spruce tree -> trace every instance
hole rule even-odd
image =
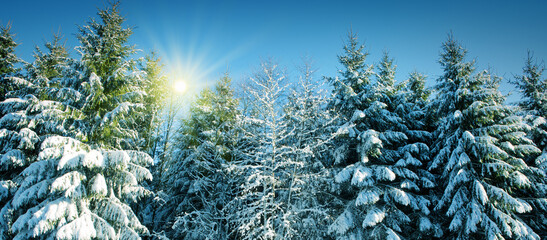
[[[63,79],[55,92],[51,86],[48,91],[42,91],[44,87],[29,87],[24,96],[17,96],[7,99],[0,103],[2,111],[5,115],[0,120],[2,157],[1,161],[2,193],[0,216],[0,239],[55,238],[61,239],[84,238],[109,238],[132,237],[136,238],[147,231],[139,222],[128,203],[134,202],[148,192],[138,183],[151,177],[150,173],[145,167],[151,163],[151,157],[141,152],[111,151],[96,148],[82,142],[87,141],[89,123],[85,121],[86,117],[74,104],[78,103],[83,94],[70,87],[72,79]],[[45,97],[59,100],[40,100],[34,96],[32,92],[44,92],[54,94]]]
[[[333,96],[328,106],[337,119],[335,123],[336,129],[335,134],[336,136],[332,143],[334,148],[332,155],[334,159],[333,164],[339,173],[337,183],[346,182],[347,179],[340,178],[340,174],[346,166],[352,166],[359,161],[358,157],[357,146],[358,142],[356,139],[359,133],[355,127],[354,118],[361,118],[363,115],[360,110],[363,105],[363,101],[367,100],[367,96],[371,91],[371,78],[373,74],[373,67],[365,63],[368,53],[364,52],[364,45],[360,45],[356,35],[350,33],[348,36],[348,42],[344,47],[344,55],[338,56],[339,61],[345,69],[339,71],[341,78],[337,77],[328,79],[333,88]],[[344,236],[348,237],[359,238],[363,237],[359,222],[355,219],[353,214],[347,209],[352,206],[352,201],[356,196],[356,190],[349,184],[345,184],[339,185],[335,184],[333,188],[343,203],[342,208],[336,210],[338,216],[334,223],[329,226],[329,233],[340,237]]]
[[[223,212],[225,206],[232,196],[230,190],[226,166],[233,158],[236,140],[236,122],[239,117],[238,100],[234,98],[230,77],[226,75],[219,80],[213,88],[207,88],[202,91],[196,101],[191,105],[188,117],[182,121],[180,130],[176,133],[170,157],[161,167],[167,171],[162,176],[162,181],[167,187],[161,188],[170,195],[165,199],[169,202],[161,209],[159,214],[162,222],[174,222],[167,230],[169,236],[179,239],[225,239],[228,233],[225,216]]]
[[[504,239],[508,238],[525,239],[539,239],[538,235],[518,216],[533,210],[530,204],[521,197],[520,193],[537,185],[536,176],[537,172],[525,162],[527,156],[536,154],[540,151],[525,135],[526,126],[520,117],[516,116],[513,109],[503,104],[504,99],[498,90],[499,79],[484,71],[474,75],[474,63],[465,61],[466,51],[451,35],[443,45],[440,63],[445,73],[437,80],[437,96],[431,104],[432,111],[438,119],[436,126],[435,139],[432,149],[432,161],[430,167],[438,176],[440,198],[436,203],[434,210],[444,221],[442,227],[448,229],[444,236],[453,239]]]
[[[8,22],[8,25],[0,27],[0,76],[12,75],[18,72],[20,70],[16,66],[16,64],[22,62],[15,54],[15,48],[19,45],[15,42],[14,37],[15,35],[11,31],[11,26]]]
[[[27,64],[26,68],[29,75],[29,78],[38,80],[43,78],[49,80],[56,78],[62,77],[63,72],[69,67],[69,55],[65,45],[61,42],[63,39],[59,34],[55,34],[52,41],[45,43],[45,47],[49,51],[45,53],[36,45],[35,50],[34,56],[35,60],[32,64]],[[46,87],[48,82],[44,83]]]
[[[532,54],[529,52],[524,66],[522,75],[516,77],[512,83],[515,84],[523,96],[523,100],[519,104],[523,110],[522,113],[525,117],[525,121],[532,127],[526,132],[534,142],[542,151],[541,155],[528,157],[528,164],[537,168],[544,172],[540,176],[541,185],[532,189],[524,194],[535,211],[528,213],[522,216],[528,224],[530,224],[539,235],[543,238],[547,237],[547,219],[545,216],[547,212],[547,202],[545,202],[547,195],[546,181],[547,169],[547,121],[545,120],[547,111],[547,79],[543,78],[544,66],[536,62],[533,58]]]
[[[519,104],[524,109],[531,112],[535,115],[545,117],[547,113],[547,78],[543,78],[544,66],[538,63],[533,59],[533,55],[529,52],[525,62],[525,66],[523,68],[523,74],[515,77],[516,79],[512,81],[521,92],[523,99]]]
[[[290,147],[289,157],[294,163],[290,169],[286,172],[288,180],[287,188],[284,194],[284,207],[283,238],[290,239],[324,239],[328,237],[328,226],[332,223],[333,215],[333,209],[342,203],[330,193],[330,189],[333,172],[329,166],[332,162],[329,154],[330,144],[333,137],[332,129],[334,121],[333,114],[325,108],[329,99],[324,82],[313,78],[314,72],[310,62],[306,62],[301,71],[301,75],[297,83],[291,90],[288,96],[287,103],[282,111],[290,133],[283,144]]]
[[[19,78],[15,78],[21,70],[17,66],[17,64],[23,62],[15,54],[15,49],[18,45],[14,39],[14,35],[11,31],[11,26],[8,22],[8,25],[0,27],[0,101],[4,100],[7,97],[5,96],[9,91],[17,89],[21,87],[21,85],[26,86],[27,82]]]
[[[143,100],[144,106],[144,117],[140,118],[139,129],[139,134],[145,141],[143,148],[143,150],[150,154],[154,159],[157,155],[156,142],[158,141],[161,124],[161,112],[166,98],[165,94],[168,90],[168,82],[166,77],[163,72],[163,65],[160,58],[155,55],[157,54],[153,52],[146,56],[144,64],[142,64],[141,68],[146,74],[146,76],[142,88],[146,90],[146,95]]]
[[[335,181],[342,184],[346,192],[351,196],[343,212],[330,227],[330,231],[338,238],[349,237],[380,239],[399,239],[412,232],[416,238],[421,235],[408,230],[414,229],[412,225],[416,223],[420,226],[419,231],[423,234],[436,229],[429,219],[429,200],[420,194],[420,190],[426,181],[425,187],[431,187],[432,182],[425,176],[421,176],[417,173],[424,159],[418,159],[428,151],[427,145],[418,139],[414,139],[411,143],[406,133],[410,133],[409,129],[404,120],[397,112],[398,108],[408,103],[401,101],[400,93],[395,83],[395,66],[386,53],[380,62],[376,76],[377,82],[358,94],[363,101],[361,105],[355,108],[351,121],[352,131],[346,130],[345,134],[351,136],[351,131],[355,134],[353,140],[356,146],[356,155],[345,155],[346,161],[352,163],[342,167],[341,171],[336,176]]]
[[[143,149],[146,145],[146,141],[140,135],[148,135],[148,132],[139,132],[139,127],[152,112],[146,112],[145,102],[146,92],[142,87],[147,86],[145,73],[137,68],[138,62],[130,56],[136,51],[133,46],[128,45],[128,39],[132,33],[132,28],[124,28],[123,24],[125,20],[121,15],[119,9],[119,3],[115,3],[108,8],[98,12],[101,22],[91,19],[88,24],[79,28],[80,34],[77,36],[81,45],[76,48],[81,55],[81,70],[84,76],[82,86],[83,92],[88,100],[83,108],[84,113],[89,116],[88,120],[91,124],[90,140],[106,148],[125,149]]]
[[[238,158],[229,166],[230,174],[234,177],[236,196],[228,205],[228,223],[232,228],[232,237],[240,239],[275,239],[283,236],[283,202],[281,196],[286,188],[284,184],[288,183],[286,172],[294,163],[288,156],[289,146],[282,144],[290,132],[283,118],[281,111],[284,101],[282,97],[287,87],[285,73],[279,69],[278,65],[270,61],[262,63],[261,69],[250,79],[251,83],[246,91],[250,100],[251,108],[248,115],[243,117],[241,137],[238,141]]]
[[[8,98],[0,103],[2,114],[0,121],[2,159],[1,182],[0,239],[54,238],[59,239],[109,239],[128,238],[137,239],[148,231],[140,222],[131,206],[136,205],[139,200],[151,193],[141,183],[152,178],[151,174],[147,167],[153,160],[144,152],[121,149],[112,150],[107,148],[122,147],[112,144],[105,144],[104,139],[94,137],[97,129],[104,129],[104,123],[115,124],[127,120],[118,118],[126,112],[130,101],[137,101],[146,95],[145,89],[140,89],[137,82],[126,82],[120,88],[134,90],[118,97],[117,106],[109,111],[97,108],[97,112],[106,112],[104,118],[97,118],[96,112],[89,111],[91,106],[101,107],[104,99],[101,79],[85,63],[69,60],[70,66],[44,84],[42,74],[30,75],[35,77],[28,80],[19,78],[18,82],[23,86],[6,94]],[[57,69],[58,64],[46,65],[43,72],[50,73]],[[137,78],[144,72],[136,71],[124,73]],[[124,130],[138,132],[134,125],[126,124]],[[100,13],[113,13],[106,9]]]

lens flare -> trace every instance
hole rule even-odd
[[[185,92],[187,87],[185,82],[181,80],[176,80],[173,85],[173,88],[175,92],[179,93],[183,93]]]

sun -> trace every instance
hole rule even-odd
[[[175,92],[180,93],[181,93],[185,92],[187,87],[185,82],[181,80],[176,80],[173,85],[173,88]]]

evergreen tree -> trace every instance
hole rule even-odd
[[[62,77],[62,73],[69,67],[69,55],[65,45],[61,43],[62,39],[59,34],[55,34],[52,41],[45,44],[45,46],[48,51],[49,52],[45,53],[36,45],[34,56],[35,60],[32,64],[27,64],[26,68],[29,76],[29,78],[39,80],[43,78],[49,80],[56,78]],[[47,86],[47,82],[45,82],[43,86]]]
[[[396,96],[395,100],[396,112],[402,119],[407,129],[402,132],[407,136],[406,146],[402,147],[399,155],[408,160],[412,157],[418,160],[415,165],[408,165],[407,167],[416,174],[417,179],[414,179],[414,183],[420,187],[410,189],[412,193],[416,194],[423,201],[430,201],[435,198],[433,190],[436,186],[434,182],[435,177],[427,169],[427,165],[430,161],[429,154],[429,146],[432,140],[432,134],[427,122],[427,113],[426,109],[431,91],[425,87],[425,83],[426,77],[416,72],[412,72],[407,80],[396,87],[401,90]],[[426,214],[430,211],[421,210],[423,211],[413,211],[409,213],[411,229],[418,229],[421,231],[404,231],[403,236],[410,239],[418,239],[422,238],[426,239],[442,235],[442,230],[440,226],[431,214]],[[402,162],[395,164],[402,167]]]
[[[119,3],[115,3],[105,10],[99,10],[100,23],[93,19],[86,25],[79,28],[80,32],[78,36],[81,46],[76,48],[81,55],[81,70],[85,76],[82,85],[84,95],[89,99],[83,107],[83,111],[89,118],[88,120],[91,124],[90,140],[99,145],[107,148],[124,149],[143,149],[146,145],[146,141],[140,135],[148,136],[149,132],[139,132],[140,128],[139,125],[149,119],[148,115],[154,113],[146,111],[145,103],[146,93],[144,86],[150,86],[146,82],[146,77],[144,71],[137,69],[137,61],[130,58],[135,51],[134,47],[127,45],[128,38],[132,33],[132,29],[123,27],[124,18],[119,13]]]
[[[544,66],[539,64],[535,62],[531,53],[529,51],[523,70],[523,74],[514,78],[516,78],[513,82],[517,87],[520,91],[524,99],[520,103],[521,107],[528,111],[530,111],[535,115],[545,117],[547,113],[547,79],[542,77],[544,70]]]
[[[134,202],[148,192],[138,183],[151,177],[150,172],[144,167],[152,161],[146,154],[139,152],[109,151],[92,147],[78,140],[87,141],[88,124],[82,112],[73,105],[83,95],[65,85],[59,85],[60,91],[45,91],[56,95],[46,97],[51,98],[59,96],[60,101],[40,100],[32,95],[34,86],[29,87],[24,96],[7,99],[0,104],[4,116],[0,120],[2,157],[1,161],[2,193],[0,216],[0,239],[56,238],[61,239],[84,238],[107,238],[136,237],[148,231],[139,222],[128,203]],[[64,79],[61,83],[69,83],[71,79]]]
[[[465,62],[466,51],[454,39],[451,35],[444,44],[440,62],[445,74],[439,78],[436,88],[439,93],[431,105],[434,114],[438,117],[435,141],[432,147],[433,160],[429,168],[439,175],[439,190],[440,197],[434,209],[445,221],[443,226],[450,231],[445,236],[454,239],[503,239],[507,238],[524,239],[539,239],[539,236],[517,215],[532,211],[530,204],[519,196],[521,192],[537,186],[536,176],[537,172],[526,163],[526,157],[538,153],[539,149],[524,134],[526,127],[521,118],[515,115],[513,109],[502,104],[504,100],[498,89],[499,78],[491,75],[485,71],[473,76],[473,62]]]
[[[282,96],[287,86],[283,83],[286,79],[285,75],[273,62],[263,62],[261,70],[253,75],[248,89],[246,89],[251,105],[250,114],[243,118],[242,135],[238,142],[240,155],[230,166],[230,172],[234,178],[237,196],[228,204],[228,220],[232,230],[231,237],[241,239],[274,239],[282,236],[283,206],[279,197],[283,188],[282,184],[287,183],[281,179],[286,177],[284,169],[290,169],[293,163],[286,155],[289,149],[283,143],[289,132],[280,112],[283,100]]]
[[[0,76],[4,77],[7,75],[12,75],[18,72],[20,70],[15,66],[22,61],[15,55],[15,49],[18,45],[14,39],[14,35],[11,31],[11,26],[8,22],[8,25],[0,27]]]
[[[59,239],[107,239],[130,238],[135,239],[148,232],[138,219],[131,206],[136,205],[138,200],[151,193],[141,185],[143,181],[150,180],[152,176],[146,167],[152,163],[152,159],[144,152],[120,150],[109,150],[101,147],[114,147],[95,137],[96,129],[104,129],[104,123],[115,124],[124,123],[124,130],[137,132],[135,125],[125,124],[130,121],[126,119],[130,101],[135,101],[148,94],[139,88],[138,81],[126,81],[120,88],[133,90],[117,97],[116,107],[107,111],[98,107],[105,107],[101,79],[85,65],[69,59],[67,68],[62,64],[39,65],[39,60],[34,66],[43,66],[43,72],[37,71],[32,79],[13,78],[9,80],[21,83],[19,88],[6,94],[7,99],[0,103],[2,115],[0,122],[0,148],[2,149],[0,189],[0,239],[54,238]],[[63,72],[44,83],[43,73],[52,73],[59,65],[63,65]],[[143,72],[134,70],[123,73],[133,76],[127,79],[138,79]],[[91,106],[97,106],[96,111],[106,113],[103,118],[97,118],[96,112],[89,111]],[[47,60],[52,54],[39,55]],[[101,11],[101,13],[112,13],[112,11]]]
[[[352,130],[341,128],[346,136],[353,132],[356,149],[356,155],[348,155],[344,156],[350,164],[343,166],[340,172],[336,176],[335,181],[340,183],[350,197],[345,209],[331,226],[330,231],[338,238],[348,237],[382,239],[399,239],[412,233],[415,238],[436,229],[429,219],[429,200],[420,194],[421,187],[432,187],[433,182],[426,177],[417,174],[419,167],[423,165],[421,157],[429,150],[426,144],[419,141],[425,139],[415,139],[410,143],[406,133],[412,133],[401,117],[397,113],[398,107],[404,107],[407,102],[397,102],[403,99],[394,83],[395,67],[392,60],[385,54],[378,67],[377,80],[375,85],[358,94],[363,101],[361,105],[356,107],[350,125]],[[418,225],[419,232],[408,231],[413,229],[413,223]]]
[[[539,180],[543,183],[542,187],[532,189],[525,193],[525,198],[528,199],[534,210],[532,213],[527,213],[522,216],[528,224],[530,224],[539,235],[543,238],[547,237],[547,218],[545,217],[547,212],[547,202],[544,201],[547,195],[547,190],[545,187],[546,182],[545,177],[547,174],[547,121],[545,120],[547,111],[547,79],[543,78],[544,66],[539,64],[532,59],[532,54],[528,53],[522,76],[516,76],[513,82],[520,90],[524,99],[520,102],[526,122],[532,127],[526,132],[534,142],[543,152],[537,157],[529,156],[528,164],[544,171]]]
[[[333,197],[330,191],[331,181],[333,174],[328,165],[332,162],[329,153],[330,143],[333,136],[331,129],[334,121],[333,114],[325,109],[329,99],[323,82],[313,79],[313,70],[310,62],[306,62],[302,70],[302,75],[294,88],[290,91],[287,103],[283,109],[284,119],[290,132],[283,144],[290,147],[289,157],[294,163],[287,173],[288,182],[286,192],[283,196],[286,198],[284,206],[283,239],[324,239],[328,237],[328,227],[332,222],[333,209],[341,204],[338,198]]]
[[[14,35],[11,31],[11,26],[8,22],[8,26],[0,26],[0,102],[6,98],[5,96],[9,91],[14,90],[20,87],[20,85],[25,85],[26,82],[18,78],[14,78],[20,70],[15,65],[22,62],[15,54],[15,49],[18,44],[14,41]]]
[[[337,171],[340,172],[347,166],[351,166],[358,161],[357,145],[358,141],[356,140],[357,134],[353,121],[364,116],[359,109],[363,106],[364,95],[371,92],[371,77],[374,73],[372,72],[373,67],[365,63],[368,53],[364,52],[364,46],[359,43],[356,35],[350,33],[348,36],[348,42],[344,47],[345,55],[338,56],[339,61],[345,69],[338,71],[343,78],[328,78],[333,88],[333,96],[328,106],[336,116],[335,126],[338,128],[335,133],[336,137],[333,141],[334,150],[331,154],[333,155],[334,159],[333,165],[336,165]],[[356,225],[360,225],[351,213],[347,211],[347,207],[336,209],[339,215],[335,222],[329,226],[329,233],[339,236],[344,236],[356,238],[362,238],[362,230]],[[343,202],[343,206],[351,206],[351,201],[356,197],[355,190],[345,184],[333,186],[334,190]],[[340,179],[334,182],[345,182],[346,179]]]
[[[190,108],[189,117],[183,120],[180,130],[176,134],[176,139],[174,143],[172,157],[162,166],[167,172],[162,175],[162,182],[169,187],[163,188],[169,195],[167,199],[168,203],[161,211],[162,222],[174,222],[170,236],[179,239],[222,239],[227,237],[227,229],[226,220],[223,213],[224,207],[231,198],[226,166],[233,159],[236,137],[236,122],[239,117],[238,100],[234,98],[231,86],[231,79],[226,75],[211,89],[207,88],[202,91],[197,99]]]
[[[146,95],[143,100],[144,104],[144,117],[139,119],[143,121],[137,125],[143,128],[138,131],[141,136],[146,141],[143,149],[150,154],[153,158],[157,156],[156,142],[159,141],[159,132],[161,125],[161,111],[166,98],[165,94],[168,90],[167,79],[163,72],[163,65],[160,58],[153,52],[145,57],[145,64],[141,68],[146,74],[145,80],[142,88],[146,90]]]
[[[340,117],[340,121],[344,122],[348,121],[352,118],[356,108],[363,104],[360,94],[367,91],[370,86],[371,81],[370,78],[374,74],[372,66],[365,63],[368,53],[364,51],[364,45],[360,45],[356,35],[352,33],[348,33],[348,42],[344,47],[345,55],[338,56],[339,62],[344,66],[344,70],[339,70],[340,78],[327,78],[333,88],[334,99],[329,104],[330,109],[336,109]]]

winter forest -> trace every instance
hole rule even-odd
[[[312,64],[304,63],[299,76],[290,76],[274,61],[266,61],[241,85],[232,85],[229,73],[194,97],[186,114],[177,114],[177,107],[169,97],[171,89],[160,58],[145,49],[146,57],[136,57],[136,48],[128,41],[134,29],[126,26],[118,5],[113,3],[78,28],[78,46],[65,46],[63,38],[55,34],[45,46],[37,46],[32,61],[27,62],[15,55],[17,29],[5,24],[0,28],[0,239],[494,239],[547,239],[547,78],[542,75],[545,66],[530,53],[520,72],[506,80],[486,70],[477,69],[456,37],[451,33],[440,45],[439,67],[443,72],[432,88],[426,87],[426,76],[416,71],[403,79],[395,79],[396,65],[387,52],[377,64],[367,61],[368,51],[356,34],[349,32],[338,56],[339,74],[331,76],[316,76]],[[518,105],[508,105],[498,88],[501,81],[511,82],[522,95]],[[76,49],[78,58],[70,57],[70,49]]]

